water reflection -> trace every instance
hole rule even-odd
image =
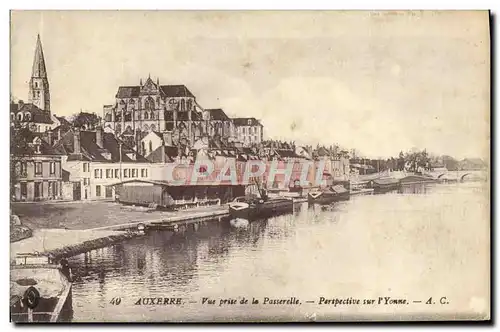
[[[226,218],[191,224],[176,231],[155,231],[112,247],[97,250],[72,258],[69,263],[79,278],[74,285],[75,321],[87,321],[97,317],[106,320],[122,318],[130,321],[165,320],[165,308],[139,308],[125,302],[118,310],[109,307],[110,298],[119,295],[131,299],[141,296],[166,295],[194,299],[204,296],[237,296],[243,294],[254,296],[318,294],[327,290],[341,295],[345,285],[356,285],[347,296],[356,296],[355,292],[368,293],[383,286],[410,289],[415,282],[434,285],[438,275],[459,274],[447,256],[441,260],[441,255],[447,254],[448,247],[442,249],[436,257],[434,239],[448,239],[455,226],[464,218],[471,220],[481,219],[480,205],[464,203],[482,200],[484,189],[476,185],[405,185],[401,190],[383,195],[354,196],[348,201],[327,206],[302,204],[297,204],[293,213],[251,222],[246,228],[233,228]],[[169,308],[168,319],[212,319],[216,314],[228,316],[247,313],[243,309],[233,308],[217,312],[194,306],[186,306],[181,308]],[[257,314],[276,315],[291,314],[288,309],[280,307],[266,310],[255,308]],[[415,266],[405,267],[397,263],[404,260],[415,260]],[[432,218],[440,218],[438,222],[428,222]],[[370,274],[358,273],[369,268]],[[460,254],[464,257],[473,250]],[[447,265],[447,271],[439,267]]]

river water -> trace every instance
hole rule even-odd
[[[210,221],[176,232],[156,231],[124,243],[71,258],[70,263],[77,278],[73,288],[73,321],[230,321],[234,320],[253,321],[381,319],[438,318],[480,318],[489,307],[490,222],[488,188],[484,182],[409,186],[402,192],[352,197],[350,201],[338,203],[331,207],[297,205],[294,213],[251,223],[247,229],[233,229],[227,220]],[[151,297],[182,298],[181,305],[137,305],[138,299]],[[288,304],[263,304],[264,298],[290,300]],[[324,304],[325,300],[342,299],[342,305]],[[399,300],[386,305],[384,296]],[[202,303],[203,299],[215,300],[214,304]],[[237,304],[227,304],[235,299]]]

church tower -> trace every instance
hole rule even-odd
[[[33,63],[32,70],[31,78],[29,84],[29,102],[32,103],[41,109],[46,111],[50,113],[50,99],[49,84],[48,80],[43,52],[40,36],[38,34],[37,40]]]

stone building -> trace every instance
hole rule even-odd
[[[18,201],[37,201],[55,199],[60,199],[62,196],[62,177],[61,154],[52,148],[49,143],[44,140],[39,133],[34,133],[25,129],[10,138],[16,142],[11,142],[11,199]]]
[[[115,183],[130,179],[150,179],[150,162],[112,134],[104,132],[99,126],[95,131],[86,131],[74,128],[69,131],[54,145],[54,149],[62,155],[62,168],[70,174],[68,180],[72,186],[70,195],[72,200],[107,199],[114,199],[114,193],[111,186]]]
[[[252,117],[247,118],[234,118],[232,119],[235,130],[236,141],[241,142],[244,146],[248,146],[252,145],[259,144],[263,141],[263,126],[260,121]]]

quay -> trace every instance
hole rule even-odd
[[[229,217],[229,210],[227,204],[170,212],[160,211],[150,211],[137,207],[130,207],[108,202],[93,202],[95,203],[69,204],[59,203],[39,205],[45,207],[52,205],[45,211],[52,214],[46,216],[42,214],[31,216],[20,213],[20,217],[23,223],[34,229],[32,237],[11,243],[11,261],[15,260],[16,256],[31,253],[46,255],[56,258],[69,257],[115,244],[141,235],[137,228],[142,224],[146,227],[176,230],[180,226],[203,221],[209,219]],[[51,213],[59,206],[65,213],[63,222]],[[33,213],[40,213],[40,209],[33,207],[35,203],[28,207],[27,203],[22,203],[23,211],[28,211],[32,208]],[[307,202],[306,198],[293,198],[294,203]],[[86,225],[106,224],[104,225],[85,229]],[[70,219],[74,214],[78,214],[81,218]],[[16,204],[12,211],[16,213]],[[74,221],[70,224],[67,219]],[[131,220],[124,223],[127,219]]]

